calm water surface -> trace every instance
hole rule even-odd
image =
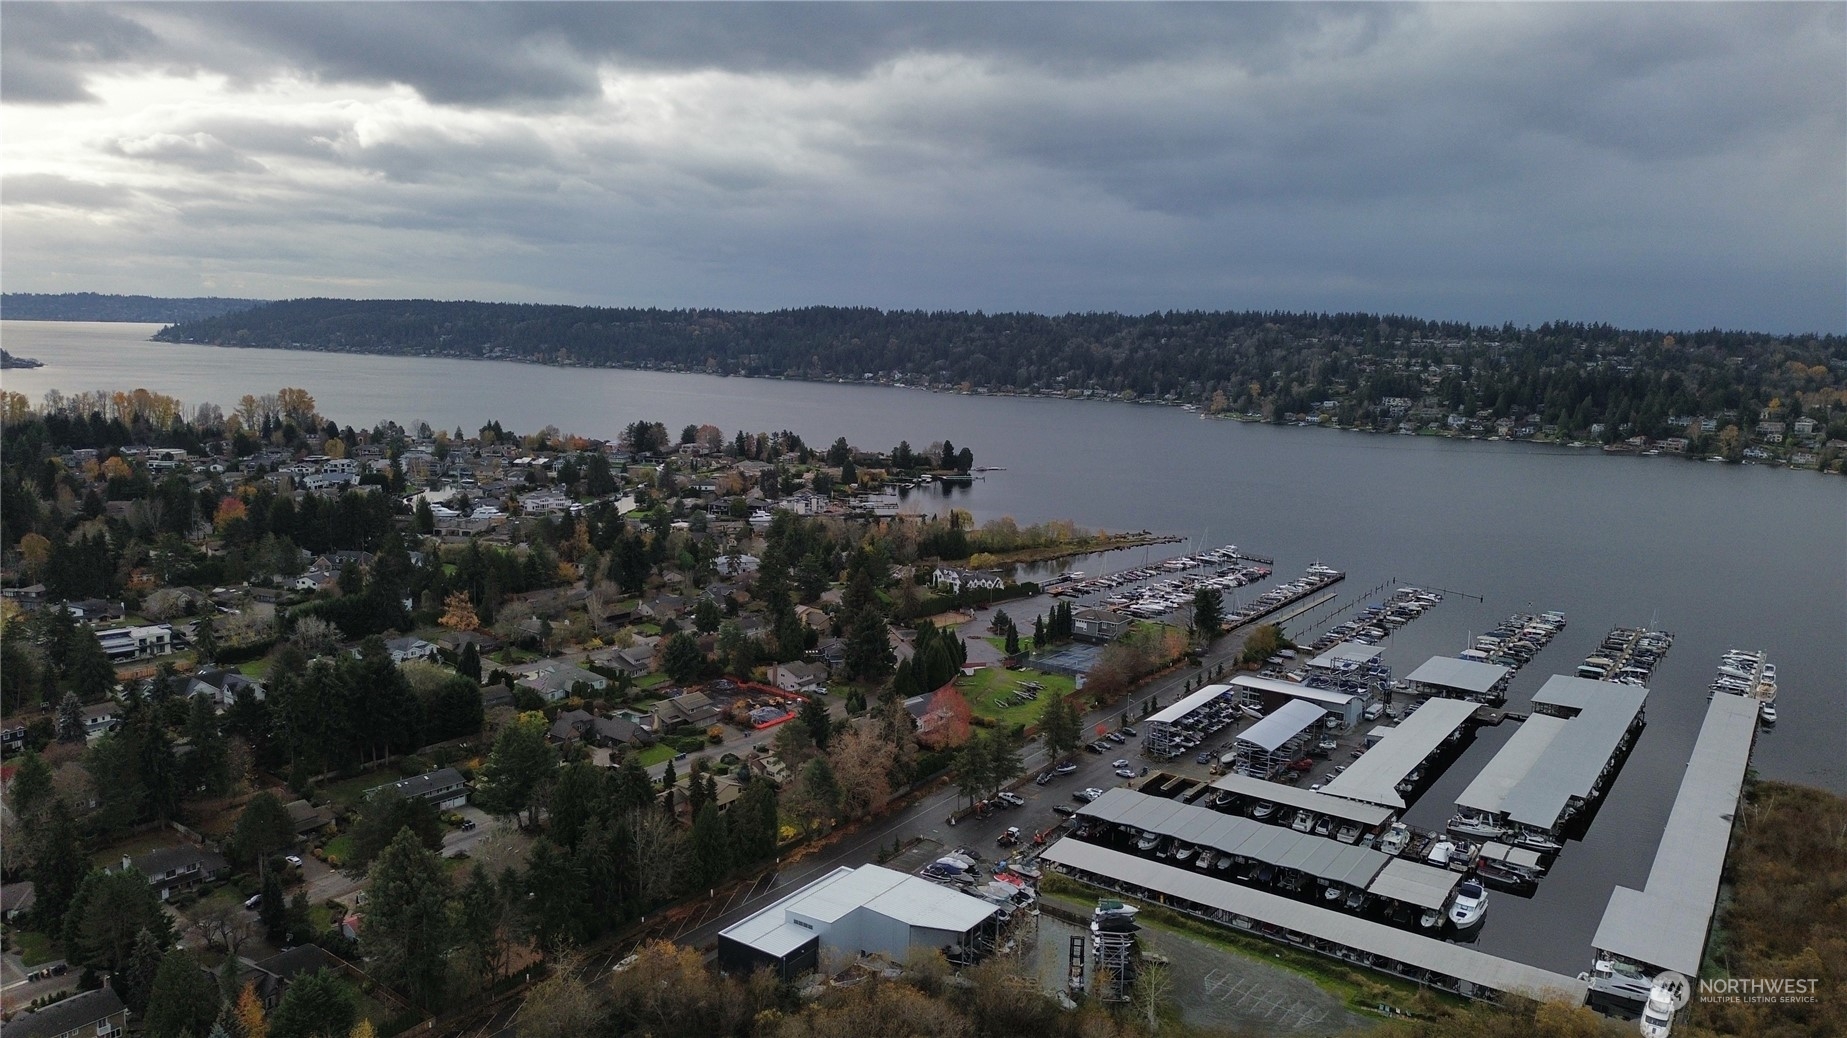
[[[926,511],[952,502],[983,519],[1009,514],[1023,523],[1064,517],[1092,527],[1168,531],[1210,546],[1231,542],[1276,559],[1278,574],[1295,574],[1317,559],[1348,571],[1342,601],[1388,580],[1460,591],[1393,637],[1385,658],[1402,675],[1434,653],[1452,654],[1513,611],[1564,610],[1571,625],[1515,679],[1508,709],[1523,709],[1548,674],[1569,673],[1612,625],[1649,625],[1675,632],[1678,640],[1653,680],[1647,727],[1583,843],[1571,844],[1533,902],[1497,894],[1480,942],[1483,949],[1571,974],[1586,966],[1590,939],[1613,884],[1642,885],[1706,706],[1705,685],[1725,648],[1764,649],[1779,666],[1781,726],[1760,736],[1754,764],[1761,775],[1847,791],[1841,743],[1847,722],[1847,481],[1805,473],[1551,448],[1209,422],[1175,408],[934,394],[885,388],[479,362],[166,345],[144,341],[157,325],[2,323],[0,345],[48,366],[4,373],[4,386],[38,400],[46,390],[147,389],[231,407],[240,395],[300,385],[335,422],[365,427],[384,419],[472,430],[491,418],[520,433],[546,426],[608,438],[636,419],[756,431],[792,429],[817,446],[841,436],[870,449],[949,438],[998,471],[953,497],[915,497]],[[1415,824],[1440,823],[1456,795],[1513,730],[1487,730],[1409,815]],[[1093,573],[1171,554],[1169,546],[1077,563]]]

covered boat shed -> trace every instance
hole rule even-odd
[[[1494,1001],[1508,993],[1541,1000],[1561,996],[1573,1005],[1582,1002],[1588,984],[1582,981],[1377,922],[1206,876],[1193,869],[1177,868],[1066,837],[1044,852],[1041,859],[1084,881],[1254,933],[1276,929],[1276,937],[1319,953],[1476,999]]]
[[[1742,785],[1757,729],[1758,702],[1748,697],[1719,694],[1713,697],[1695,744],[1643,891],[1616,886],[1592,942],[1597,954],[1656,971],[1670,969],[1689,977],[1698,976]]]
[[[1232,678],[1231,684],[1237,692],[1239,702],[1262,710],[1266,715],[1292,701],[1308,702],[1320,707],[1340,720],[1342,729],[1350,729],[1361,722],[1365,699],[1360,695],[1326,689],[1255,675],[1242,674]]]
[[[1307,666],[1313,669],[1339,673],[1360,669],[1379,659],[1384,651],[1382,647],[1358,642],[1346,641],[1338,644],[1307,662]]]
[[[1549,678],[1533,699],[1535,711],[1566,718],[1568,728],[1549,743],[1523,779],[1510,789],[1502,803],[1509,822],[1548,832],[1561,825],[1574,801],[1581,804],[1593,799],[1603,778],[1614,768],[1619,752],[1640,721],[1648,692],[1644,687],[1556,675]]]
[[[1395,819],[1396,812],[1386,807],[1330,795],[1326,790],[1314,791],[1231,773],[1214,780],[1211,787],[1231,794],[1246,802],[1267,801],[1278,805],[1304,810],[1355,824],[1368,833],[1381,831]]]
[[[1267,779],[1293,760],[1309,739],[1314,737],[1326,710],[1307,701],[1297,699],[1289,702],[1243,732],[1237,739],[1238,749],[1244,757],[1246,773]]]
[[[1162,759],[1170,759],[1180,753],[1184,747],[1180,741],[1181,735],[1201,726],[1202,716],[1221,708],[1228,709],[1235,708],[1231,686],[1224,684],[1209,684],[1145,719],[1142,723],[1146,729],[1143,739],[1144,750],[1150,755]]]
[[[1512,671],[1506,666],[1447,657],[1432,657],[1409,674],[1406,679],[1415,690],[1425,695],[1469,699],[1495,704],[1504,703],[1506,687]]]
[[[1343,772],[1325,786],[1323,792],[1401,810],[1407,807],[1404,798],[1397,790],[1397,785],[1435,753],[1449,737],[1458,731],[1476,711],[1477,704],[1464,700],[1434,698],[1427,700],[1395,726],[1386,730],[1378,741]]]
[[[1477,815],[1499,818],[1504,814],[1504,801],[1532,769],[1537,761],[1568,723],[1564,719],[1542,714],[1533,714],[1525,721],[1470,783],[1456,801],[1459,808]]]
[[[1441,909],[1446,905],[1455,887],[1463,879],[1460,874],[1402,858],[1394,858],[1366,889],[1369,894],[1403,902],[1423,909]]]

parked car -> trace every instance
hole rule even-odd
[[[285,861],[291,866],[298,869],[303,867],[303,859],[297,855],[290,854],[285,856]]]
[[[1103,795],[1103,790],[1096,787],[1089,787],[1075,794],[1074,797],[1085,802],[1093,802]]]
[[[257,893],[244,901],[244,908],[248,910],[255,910],[261,905],[262,899],[262,893]]]
[[[1118,769],[1127,768],[1130,763],[1127,759],[1117,759],[1112,762],[1111,767]]]
[[[1119,745],[1126,742],[1126,738],[1118,731],[1113,731],[1106,734],[1106,738],[1111,742]]]
[[[1086,744],[1086,749],[1092,753],[1101,754],[1108,748],[1108,744],[1101,741]]]
[[[1116,768],[1115,773],[1118,777],[1127,778],[1132,778],[1136,777],[1136,771],[1132,768],[1126,767]]]
[[[1073,762],[1065,761],[1060,763],[1053,769],[1056,774],[1063,775],[1074,773],[1079,767]]]
[[[1139,733],[1137,729],[1131,726],[1124,725],[1120,730],[1120,732],[1129,737],[1138,737]]]
[[[1019,841],[1020,835],[1020,831],[1018,827],[1010,827],[997,837],[997,844],[1001,846],[1015,846]]]
[[[996,799],[1011,807],[1016,807],[1023,806],[1025,802],[1024,798],[1010,791],[1001,791],[996,794]]]
[[[476,829],[477,823],[471,818],[464,818],[459,827],[464,831]]]
[[[1054,773],[1048,770],[1041,773],[1035,778],[1035,784],[1041,786],[1048,784],[1054,777]]]

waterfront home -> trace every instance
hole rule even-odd
[[[1112,641],[1126,632],[1131,622],[1129,617],[1107,609],[1091,608],[1073,613],[1073,637],[1082,640],[1102,643]]]

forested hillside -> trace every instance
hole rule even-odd
[[[0,319],[17,320],[164,323],[204,319],[262,304],[262,300],[210,297],[186,298],[166,298],[137,295],[111,295],[89,292],[52,294],[30,293],[6,293],[0,297]]]
[[[1361,427],[1384,427],[1419,410],[1481,419],[1526,418],[1558,435],[1682,435],[1688,417],[1727,417],[1747,430],[1767,412],[1786,421],[1808,414],[1847,435],[1847,339],[1833,335],[1783,336],[1736,331],[1642,332],[1592,324],[1484,327],[1395,316],[1258,312],[1034,315],[815,308],[759,313],[694,310],[623,309],[468,302],[302,299],[174,325],[156,337],[169,342],[510,359],[542,363],[707,371],[739,375],[882,381],[996,392],[1099,396],[1196,404],[1208,411],[1259,415],[1277,421],[1314,414]]]

